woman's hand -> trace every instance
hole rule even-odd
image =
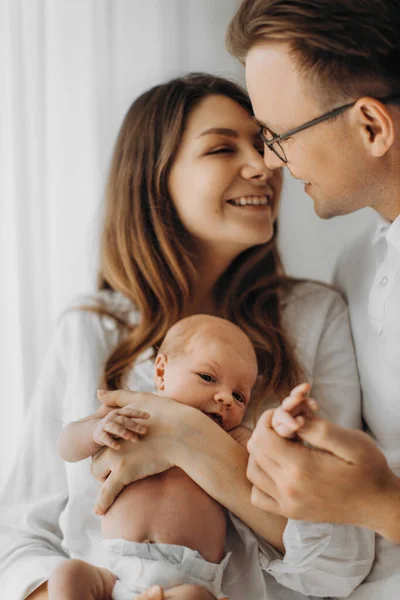
[[[120,407],[119,414],[129,416],[130,411],[142,410],[151,415],[146,421],[147,432],[145,437],[140,439],[139,443],[134,445],[124,440],[119,441],[121,448],[117,451],[110,448],[102,448],[94,455],[91,470],[95,478],[104,482],[95,504],[95,513],[101,515],[105,513],[120,492],[126,485],[143,478],[160,473],[174,466],[179,466],[179,458],[183,452],[183,441],[190,423],[191,415],[199,411],[168,398],[149,393],[138,393],[126,391],[119,391],[107,392],[99,391],[98,396],[101,401],[109,406]]]
[[[150,413],[150,417],[146,422],[148,429],[146,436],[135,444],[123,440],[119,452],[108,448],[99,450],[92,464],[92,472],[94,476],[104,482],[97,500],[95,512],[102,515],[110,507],[118,494],[125,486],[136,480],[162,472],[174,466],[180,468],[209,495],[236,515],[252,529],[271,543],[279,550],[283,550],[282,535],[286,522],[285,518],[268,514],[251,504],[251,484],[246,477],[246,470],[248,459],[248,451],[235,441],[232,437],[210,418],[197,409],[151,393],[136,393],[125,391],[114,391],[98,394],[101,401],[112,407],[123,407],[130,404],[137,409]]]

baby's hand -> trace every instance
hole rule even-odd
[[[317,402],[313,399],[304,395],[310,390],[309,384],[305,383],[298,386],[292,390],[290,396],[284,399],[280,407],[275,410],[272,419],[272,427],[281,437],[288,438],[292,438],[296,437],[296,433],[303,427],[306,421],[314,419],[318,408]]]
[[[147,431],[147,427],[137,422],[136,419],[148,419],[150,414],[130,407],[128,411],[125,406],[123,409],[119,408],[113,410],[101,419],[96,419],[93,426],[92,433],[92,438],[94,442],[100,446],[107,446],[116,450],[120,450],[120,445],[116,440],[117,437],[135,442],[139,440],[139,435],[144,435]]]

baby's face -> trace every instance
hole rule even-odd
[[[187,347],[181,355],[170,358],[160,354],[156,362],[156,379],[159,392],[180,402],[197,408],[209,416],[227,431],[241,424],[257,375],[257,366],[255,355],[243,348],[240,343],[236,345],[203,336],[198,336],[188,343]],[[159,376],[163,369],[162,382]]]

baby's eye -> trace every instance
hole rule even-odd
[[[264,156],[265,150],[264,144],[260,145],[258,144],[254,146],[256,151],[262,156]]]
[[[245,403],[245,399],[244,398],[241,394],[237,392],[233,392],[232,395],[233,398],[237,401],[241,403]]]
[[[204,381],[209,382],[214,382],[216,381],[214,377],[206,373],[198,373],[198,374]]]

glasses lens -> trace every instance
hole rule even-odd
[[[260,135],[264,143],[267,145],[268,149],[275,153],[278,158],[285,163],[287,163],[287,159],[284,151],[282,147],[279,142],[273,141],[276,135],[266,127],[262,127],[260,130]]]

